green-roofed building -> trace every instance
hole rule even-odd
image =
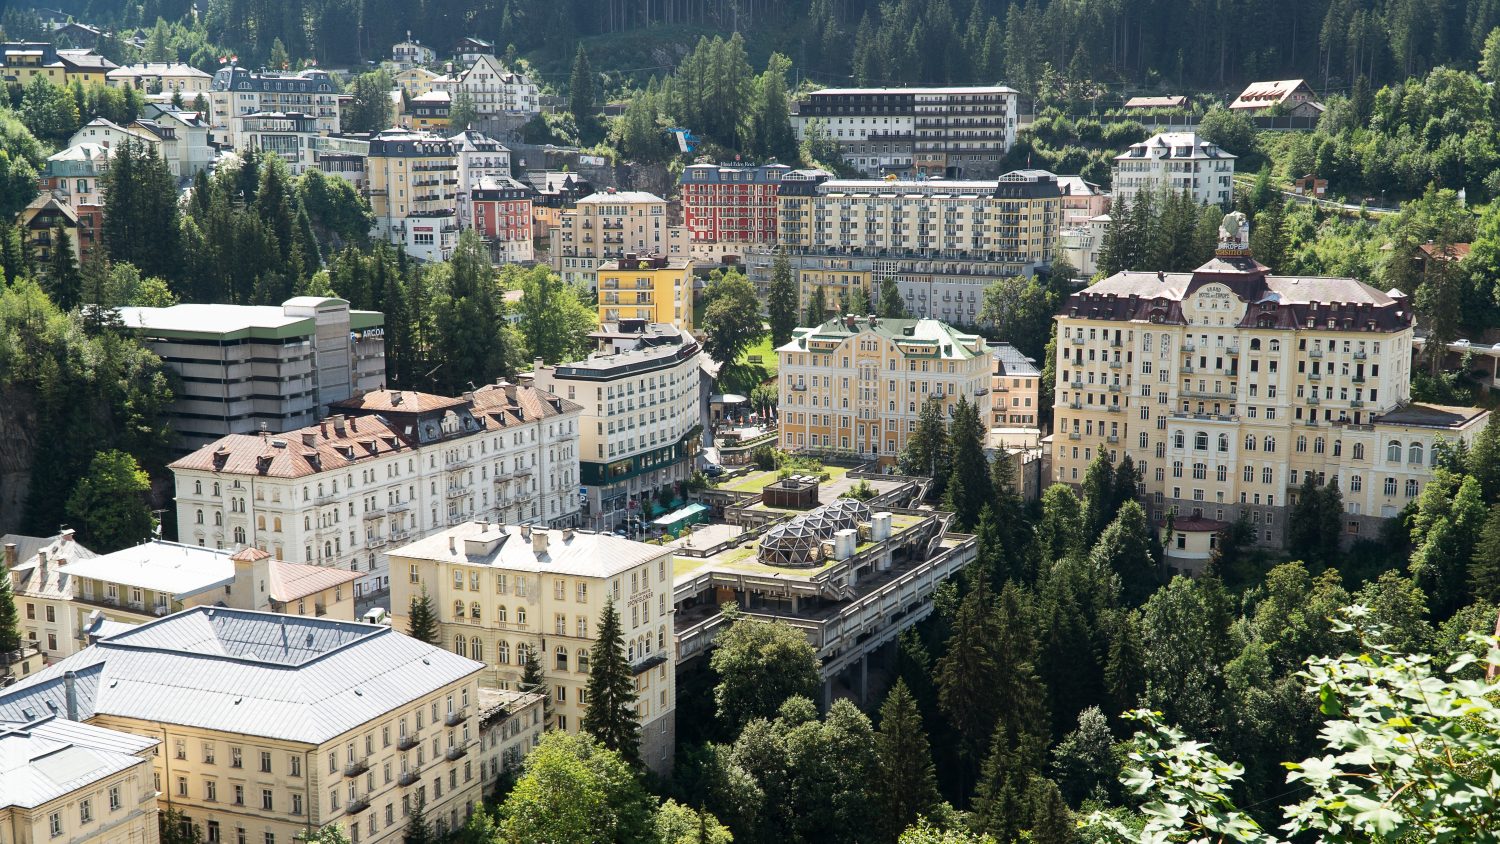
[[[125,307],[118,310],[123,324],[136,332],[178,376],[175,401],[170,412],[175,448],[185,454],[229,434],[260,431],[284,432],[311,425],[324,415],[328,405],[383,387],[386,376],[382,313],[350,309],[347,300],[309,296],[289,299],[281,306],[242,306],[215,304],[183,304],[165,308]]]
[[[778,348],[780,404],[779,430],[781,447],[789,451],[832,452],[890,464],[900,454],[926,400],[934,397],[950,408],[962,395],[979,407],[982,420],[990,418],[990,348],[984,338],[933,319],[895,319],[848,315],[811,327],[798,327],[789,342]]]

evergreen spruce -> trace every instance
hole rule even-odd
[[[14,599],[10,577],[10,572],[4,561],[0,559],[0,654],[8,653],[16,650],[22,644],[19,626],[19,614]]]
[[[1475,598],[1493,603],[1500,603],[1500,503],[1491,506],[1469,567],[1470,588]]]
[[[438,837],[434,834],[425,817],[425,800],[417,800],[403,832],[402,844],[436,844]]]
[[[633,674],[627,661],[619,617],[612,598],[607,598],[599,623],[597,639],[591,653],[590,671],[587,686],[588,702],[582,721],[583,730],[598,740],[601,745],[620,754],[623,759],[635,765],[640,765],[639,743],[640,738],[635,709],[636,697]]]
[[[955,527],[961,531],[969,531],[977,524],[981,511],[992,498],[992,492],[989,468],[984,452],[984,439],[987,428],[980,417],[978,405],[969,402],[962,394],[954,407],[948,430],[949,460],[952,468],[943,506],[955,514]]]
[[[939,693],[940,707],[961,738],[961,752],[971,760],[977,759],[984,749],[999,714],[995,690],[1001,685],[1000,668],[994,648],[999,635],[991,602],[992,593],[981,580],[961,601],[953,623],[953,632],[946,644],[946,651],[936,664],[934,674]]]
[[[767,298],[767,309],[773,347],[779,347],[791,339],[793,331],[797,326],[799,295],[787,252],[783,248],[778,250],[773,260],[771,275]]]
[[[420,596],[413,596],[410,603],[408,622],[408,636],[431,645],[437,645],[439,634],[436,617],[431,599],[424,584]]]
[[[879,314],[885,318],[902,318],[906,316],[906,310],[900,294],[898,285],[894,278],[888,276],[881,281],[879,300]]]
[[[877,816],[876,827],[887,840],[892,840],[921,816],[928,815],[941,801],[928,739],[916,701],[904,681],[898,679],[881,706],[879,727],[874,739],[878,778],[872,785],[872,795]]]
[[[1114,487],[1115,473],[1106,452],[1102,448],[1087,467],[1083,487],[1084,504],[1083,531],[1084,543],[1093,544],[1114,518],[1114,509],[1117,503]]]
[[[67,229],[60,223],[51,231],[52,248],[48,257],[48,270],[46,276],[46,291],[60,310],[70,311],[79,305],[82,297],[83,281],[71,238]]]

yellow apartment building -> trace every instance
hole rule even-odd
[[[622,259],[605,262],[598,267],[598,318],[601,323],[618,322],[623,319],[639,319],[651,323],[670,324],[682,329],[689,329],[692,325],[693,272],[688,259],[659,256],[638,257],[628,252]]]
[[[891,319],[848,315],[816,326],[795,328],[792,340],[778,349],[780,406],[779,428],[781,447],[787,451],[814,450],[840,452],[889,464],[899,455],[916,426],[923,404],[934,397],[950,410],[962,395],[979,408],[981,420],[991,419],[991,355],[986,339],[931,319]]]
[[[426,591],[439,619],[440,640],[458,653],[486,663],[483,684],[503,689],[518,687],[528,652],[536,655],[552,700],[553,727],[577,732],[585,712],[589,662],[605,600],[612,599],[620,616],[627,658],[635,676],[642,758],[655,772],[670,772],[675,738],[675,641],[673,637],[672,556],[669,549],[636,542],[605,533],[469,522],[390,552],[393,570],[391,593],[395,629],[408,629],[410,600]]]
[[[457,206],[458,164],[453,144],[444,137],[405,129],[389,129],[371,138],[366,168],[371,206],[376,218],[376,231],[394,245],[400,246],[410,255],[426,261],[441,261],[450,258],[458,240]]]
[[[161,742],[151,760],[160,809],[180,811],[211,842],[293,843],[302,832],[336,825],[357,842],[400,842],[411,810],[421,803],[428,821],[440,832],[460,825],[481,797],[482,772],[476,758],[479,663],[410,638],[386,626],[198,606],[104,638],[0,694],[0,721],[26,720],[46,713]]]
[[[1195,571],[1191,533],[1209,534],[1243,514],[1252,522],[1258,543],[1280,545],[1297,488],[1310,476],[1319,484],[1337,481],[1343,495],[1345,530],[1350,537],[1369,536],[1416,497],[1431,477],[1439,441],[1468,441],[1487,421],[1489,412],[1476,408],[1441,407],[1411,402],[1410,387],[1414,318],[1409,298],[1400,290],[1382,292],[1357,279],[1277,276],[1250,256],[1244,216],[1232,212],[1221,229],[1218,256],[1191,273],[1124,271],[1070,296],[1057,320],[1052,481],[1081,484],[1089,461],[1103,451],[1115,462],[1129,455],[1140,473],[1142,498],[1158,523],[1171,512],[1184,527],[1168,546],[1169,559],[1180,536],[1183,571]]]
[[[1037,428],[1039,424],[1041,373],[1033,360],[1008,343],[997,343],[992,346],[992,428]]]
[[[69,721],[50,711],[17,721],[0,719],[0,808],[0,842],[26,844],[32,842],[65,841],[71,844],[156,844],[159,840],[157,795],[151,765],[161,740]]]

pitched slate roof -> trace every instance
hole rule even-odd
[[[297,478],[348,468],[359,463],[394,453],[412,450],[412,445],[383,416],[371,415],[346,418],[341,425],[331,420],[284,434],[230,434],[204,446],[169,465],[171,469],[286,478]],[[422,402],[414,397],[413,409]]]
[[[419,641],[381,625],[200,606],[109,636],[0,693],[0,719],[29,720],[65,706],[64,672],[74,671],[79,720],[103,716],[179,725],[318,745],[481,670],[483,664]]]
[[[70,531],[48,538],[9,534],[0,537],[0,546],[17,544],[17,563],[13,571],[18,583],[15,590],[16,594],[39,598],[66,600],[72,599],[71,578],[62,569],[69,562],[97,557],[95,553],[78,543]],[[47,564],[43,566],[39,555],[45,551],[47,556]]]

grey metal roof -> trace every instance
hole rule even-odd
[[[26,722],[0,721],[0,790],[0,808],[32,809],[136,765],[149,765],[149,757],[139,755],[158,744],[158,740],[95,726],[73,722],[49,714]]]
[[[526,528],[477,522],[467,522],[389,552],[391,557],[493,567],[500,570],[567,574],[607,578],[671,553],[671,549],[642,543],[608,534],[577,530]],[[546,535],[546,544],[540,554],[536,549],[536,535]]]
[[[75,671],[79,716],[82,721],[103,714],[319,745],[480,670],[484,665],[406,636],[386,626],[199,606],[106,638],[0,693],[0,719],[25,720],[65,711],[64,671]]]

